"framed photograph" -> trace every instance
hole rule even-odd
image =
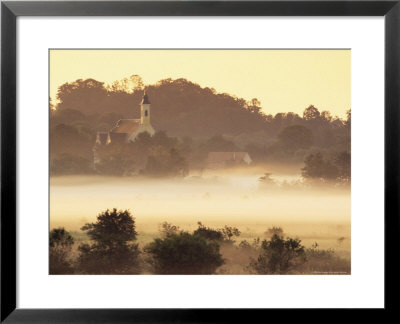
[[[56,323],[201,322],[237,321],[239,316],[264,316],[269,309],[393,309],[395,300],[390,297],[398,283],[393,257],[399,232],[398,182],[399,150],[399,109],[400,5],[398,1],[129,1],[123,2],[3,1],[1,7],[1,140],[1,321],[8,323],[52,322]]]

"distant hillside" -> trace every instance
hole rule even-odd
[[[146,91],[151,102],[151,123],[156,131],[164,131],[170,136],[179,137],[182,153],[188,161],[201,161],[209,151],[248,151],[254,161],[302,162],[307,154],[320,151],[330,154],[341,152],[350,152],[351,140],[351,113],[349,109],[346,120],[333,116],[327,111],[320,111],[312,105],[306,108],[301,116],[291,112],[281,112],[274,116],[263,114],[260,102],[254,98],[249,101],[226,94],[218,94],[214,89],[202,87],[185,79],[172,80],[167,79],[146,87]],[[92,79],[82,80],[64,84],[59,89],[57,97],[59,103],[54,108],[50,101],[50,154],[52,158],[65,153],[91,160],[97,131],[109,131],[120,118],[140,118],[140,102],[143,98],[144,86],[139,76],[134,76],[115,82],[110,86]],[[70,157],[65,157],[61,160],[70,163],[79,161],[67,161]]]
[[[151,102],[151,122],[155,129],[165,131],[169,134],[177,136],[212,136],[218,134],[236,135],[263,130],[266,126],[266,116],[262,113],[256,98],[249,102],[241,98],[236,98],[228,94],[218,94],[214,89],[204,88],[185,79],[172,80],[168,78],[146,88]],[[73,109],[93,118],[102,115],[110,116],[110,112],[117,118],[139,118],[140,106],[140,101],[143,95],[143,87],[137,88],[132,92],[117,86],[106,88],[104,83],[91,79],[87,79],[64,84],[59,88],[58,97],[60,102],[57,106],[57,110]]]

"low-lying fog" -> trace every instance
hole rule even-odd
[[[334,243],[341,237],[346,238],[339,247],[344,250],[350,250],[350,189],[325,188],[303,189],[286,185],[285,189],[272,187],[265,189],[260,188],[259,179],[267,169],[258,170],[254,168],[227,172],[206,171],[201,174],[192,174],[184,179],[147,179],[135,177],[120,178],[93,176],[68,176],[51,178],[50,199],[50,228],[62,226],[71,231],[77,231],[87,222],[94,222],[98,213],[108,208],[129,209],[136,218],[137,230],[144,235],[157,232],[160,223],[166,221],[187,230],[195,230],[198,220],[209,227],[236,226],[243,232],[239,240],[260,236],[271,226],[281,226],[287,234],[300,237],[304,243],[311,245],[316,241],[328,248],[337,248]],[[283,170],[279,173],[275,171],[272,177],[278,181],[292,181],[300,179],[299,168],[292,170]]]

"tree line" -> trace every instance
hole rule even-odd
[[[225,273],[222,269],[229,261],[221,251],[233,251],[247,261],[243,269],[248,273],[267,274],[309,273],[314,271],[339,271],[345,273],[350,273],[350,267],[347,261],[336,256],[333,250],[319,250],[316,243],[310,250],[302,246],[301,239],[286,237],[281,227],[272,227],[267,232],[269,239],[261,240],[257,238],[251,243],[242,240],[238,245],[234,239],[240,237],[241,233],[238,228],[229,226],[217,229],[208,227],[199,222],[197,229],[192,232],[182,230],[177,226],[165,222],[161,224],[159,236],[149,243],[141,247],[137,240],[138,236],[135,219],[129,210],[119,210],[115,208],[100,212],[95,223],[87,223],[81,229],[89,237],[89,241],[80,243],[75,254],[71,252],[75,246],[74,238],[65,228],[56,228],[51,230],[49,238],[50,257],[49,262],[50,266],[49,270],[50,274],[137,274],[142,273],[165,274],[206,274]]]
[[[58,104],[53,104],[50,100],[50,163],[55,162],[57,166],[51,169],[52,174],[86,174],[92,172],[93,150],[97,131],[109,131],[120,118],[139,118],[139,105],[145,89],[151,99],[152,105],[152,123],[155,129],[169,139],[160,145],[160,152],[150,155],[149,168],[154,170],[159,167],[157,155],[161,154],[171,159],[178,158],[177,154],[184,159],[189,168],[203,168],[208,151],[247,151],[255,163],[274,162],[303,162],[308,155],[318,153],[327,158],[340,152],[350,152],[351,111],[348,111],[346,119],[334,117],[327,111],[321,111],[312,105],[306,108],[301,116],[295,113],[279,113],[274,116],[265,114],[261,108],[261,103],[255,98],[249,101],[227,94],[219,94],[214,89],[202,87],[185,79],[167,79],[145,87],[139,76],[133,76],[107,86],[102,82],[90,79],[66,83],[59,87],[57,95]],[[145,162],[136,162],[143,167]],[[137,153],[136,159],[141,159]]]

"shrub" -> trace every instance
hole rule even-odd
[[[306,249],[307,262],[299,268],[304,272],[309,273],[350,273],[350,261],[346,259],[342,258],[336,255],[332,249],[324,250],[320,250],[314,244],[313,248]]]
[[[177,234],[179,231],[179,226],[176,226],[171,224],[167,222],[163,222],[160,226],[160,232],[163,237],[166,237],[173,234]]]
[[[276,235],[280,237],[282,237],[284,236],[284,232],[282,228],[280,227],[272,226],[274,227],[268,228],[268,230],[264,233],[269,237],[274,237],[272,236]]]
[[[272,236],[271,240],[264,240],[261,244],[261,252],[257,259],[252,261],[249,268],[259,274],[287,274],[301,265],[306,262],[306,254],[300,240],[289,238],[285,239],[275,234]]]
[[[205,239],[212,241],[223,241],[224,237],[223,233],[219,230],[211,229],[213,228],[206,227],[200,222],[198,222],[198,227],[194,232],[194,234],[199,236]]]
[[[219,251],[219,245],[215,242],[209,242],[200,235],[183,232],[177,234],[171,234],[163,239],[158,238],[146,246],[145,251],[152,255],[152,263],[153,271],[157,274],[211,274],[215,273],[216,269],[224,263],[224,261]]]

